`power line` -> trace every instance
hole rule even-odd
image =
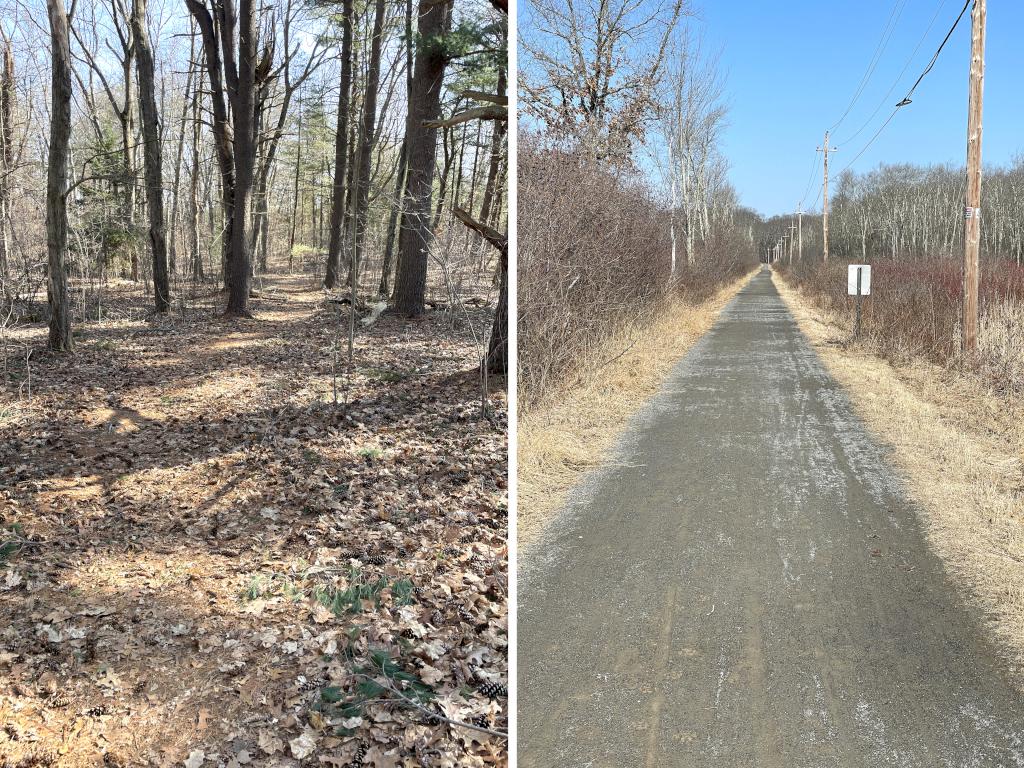
[[[837,122],[828,129],[830,133],[840,126],[848,115],[862,94],[875,70],[894,31],[897,23],[908,0],[897,0],[893,7],[879,43],[870,61],[867,69],[847,108]]]
[[[903,106],[911,102],[911,96],[923,79],[933,68],[941,52],[957,27],[973,0],[966,0],[966,1],[959,15],[940,45],[933,57],[925,69],[911,88],[899,106]]]
[[[817,151],[815,154],[811,172],[805,189],[800,201],[800,205],[801,207],[810,190],[817,171],[818,161],[819,157]]]
[[[949,0],[942,0],[932,17],[925,31],[919,40],[914,50],[895,80],[872,113],[856,132],[837,144],[842,147],[851,142],[872,122],[878,113],[887,102],[917,55],[946,4]]]
[[[933,68],[941,52],[959,24],[967,10],[973,0],[966,0],[963,8],[930,61],[903,99],[898,103],[893,111],[868,142],[840,172],[840,175],[851,167],[877,139],[899,111],[903,107],[912,103],[910,98],[923,79]]]

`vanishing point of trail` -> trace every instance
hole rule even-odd
[[[892,470],[853,414],[846,396],[817,358],[763,269],[728,306],[716,325],[679,364],[658,395],[633,422],[614,461],[590,478],[541,541],[523,554],[519,605],[520,763],[524,768],[665,766],[806,768],[1024,766],[1024,705],[983,633],[980,616],[960,600],[927,547],[919,524]]]

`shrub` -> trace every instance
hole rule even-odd
[[[649,320],[671,289],[692,301],[701,301],[749,267],[753,259],[729,232],[716,233],[702,248],[703,260],[693,267],[682,266],[670,288],[670,214],[661,206],[648,186],[633,173],[613,170],[582,155],[537,147],[525,135],[521,140],[518,157],[518,296],[519,382],[520,402],[526,407],[542,398],[592,357],[595,349],[626,324]],[[680,243],[678,260],[685,265],[685,257]]]
[[[967,365],[961,354],[961,273],[959,264],[949,259],[923,259],[897,262],[881,261],[872,263],[872,295],[863,301],[862,340],[884,357],[900,362],[921,358],[949,367]],[[983,263],[979,294],[980,310],[978,357],[970,364],[998,390],[1024,391],[1024,343],[1020,336],[1024,312],[1024,269],[1004,261],[989,260]],[[854,299],[846,294],[847,262],[833,261],[826,264],[808,262],[791,266],[779,265],[777,269],[787,281],[795,285],[816,305],[842,322],[852,323]]]

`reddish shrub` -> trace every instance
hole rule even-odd
[[[943,365],[961,364],[960,333],[962,279],[960,265],[952,260],[933,259],[898,262],[879,261],[872,264],[872,295],[864,300],[862,326],[863,339],[884,356],[901,361],[914,357],[921,357]],[[848,318],[851,327],[854,314],[854,298],[847,296],[847,262],[833,261],[827,264],[807,263],[777,268],[786,280],[795,285],[819,307],[841,318]],[[979,294],[982,316],[1008,316],[1001,305],[1024,306],[1024,269],[1011,263],[993,260],[983,263]],[[993,383],[1000,388],[1017,388],[1022,382],[1005,380]],[[998,369],[1004,371],[1014,369],[1001,361]],[[979,369],[987,369],[987,362],[983,359],[977,362]]]

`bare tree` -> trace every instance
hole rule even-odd
[[[154,60],[147,27],[146,0],[133,0],[131,22],[135,44],[141,118],[144,141],[144,167],[149,223],[149,238],[152,256],[155,306],[158,313],[167,312],[170,307],[170,286],[169,282],[163,200],[162,159],[159,120],[156,102]]]
[[[273,37],[269,38],[261,53],[259,47],[254,0],[232,0],[214,1],[213,14],[201,0],[185,0],[199,27],[202,37],[214,116],[213,129],[220,171],[225,228],[223,256],[228,298],[226,314],[230,316],[249,316],[250,256],[247,232],[250,221],[257,152],[256,117],[258,85],[268,76],[273,58]]]
[[[8,222],[10,215],[12,177],[14,170],[14,109],[15,99],[14,76],[14,61],[11,41],[0,28],[0,39],[3,43],[2,58],[2,72],[0,72],[0,296],[7,291],[10,246],[8,232]]]
[[[343,0],[342,12],[343,36],[341,52],[341,62],[339,86],[338,119],[335,143],[335,162],[332,191],[332,204],[330,218],[330,235],[325,280],[325,286],[330,289],[335,287],[339,277],[343,235],[342,228],[344,219],[346,184],[348,168],[349,144],[349,118],[352,84],[353,30],[353,0]]]
[[[46,219],[48,262],[48,299],[50,314],[48,346],[53,350],[67,353],[73,350],[70,300],[65,266],[68,234],[67,199],[68,155],[71,133],[71,58],[68,32],[69,22],[62,0],[46,0],[51,36],[51,53],[52,61],[50,130],[47,184],[47,215]]]
[[[406,127],[407,158],[407,182],[394,293],[392,298],[396,311],[407,316],[417,316],[423,312],[425,295],[428,256],[431,238],[431,205],[437,146],[437,128],[428,124],[440,117],[441,93],[448,58],[442,42],[451,25],[452,0],[419,0],[418,39]]]
[[[657,103],[656,90],[661,78],[664,55],[677,23],[685,9],[685,0],[579,0],[567,3],[556,0],[532,0],[532,14],[520,28],[525,32],[519,40],[528,64],[520,70],[523,109],[540,121],[553,137],[581,141],[600,158],[625,159],[631,154],[633,144],[642,140]]]
[[[698,240],[707,241],[711,228],[711,211],[714,205],[714,191],[720,188],[724,169],[718,146],[728,110],[722,102],[723,84],[713,60],[703,57],[699,44],[695,45],[685,32],[682,41],[672,52],[668,73],[670,97],[662,108],[660,125],[668,151],[665,155],[672,198],[671,238],[672,242],[672,276],[676,271],[677,215],[681,220],[687,265],[692,266],[696,260]]]
[[[356,162],[357,173],[355,183],[355,250],[350,266],[349,283],[357,279],[353,271],[358,271],[363,252],[369,200],[372,155],[376,140],[377,96],[380,85],[381,53],[386,7],[385,0],[376,0],[374,21],[371,42],[371,47],[363,100],[358,155]]]

